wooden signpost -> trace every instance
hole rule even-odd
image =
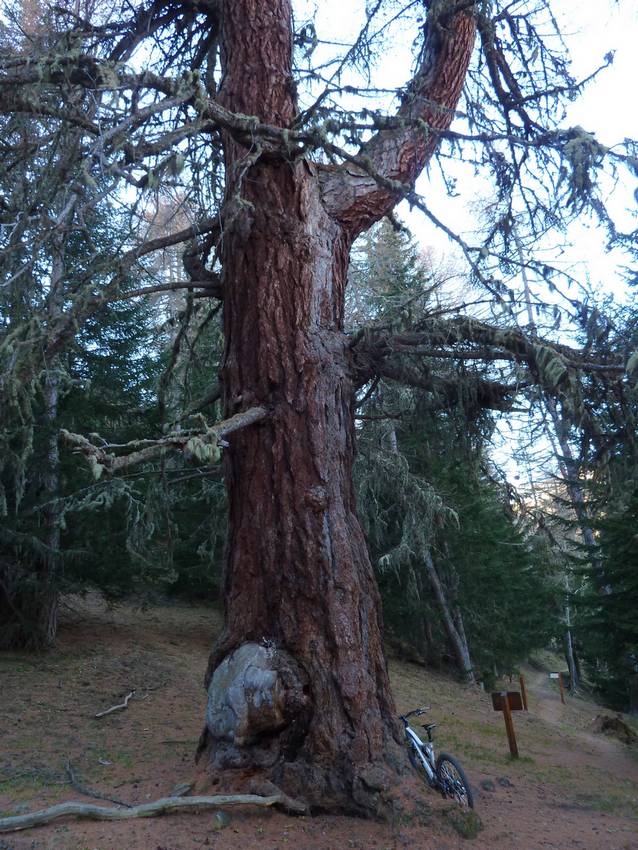
[[[561,701],[564,706],[565,704],[565,698],[563,678],[561,672],[554,672],[549,674],[550,679],[557,679],[559,684],[560,694]]]
[[[492,692],[491,696],[494,710],[503,712],[503,713],[510,751],[512,758],[518,758],[519,756],[515,734],[514,726],[511,712],[517,710],[523,710],[523,702],[521,697],[521,693],[514,691],[504,691],[502,692]]]

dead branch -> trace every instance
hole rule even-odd
[[[108,801],[131,809],[131,805],[117,798],[106,795],[89,788],[80,782],[69,759],[67,761],[65,768],[69,783],[74,790],[81,794],[97,799]]]
[[[264,407],[254,407],[221,421],[201,432],[188,431],[168,435],[155,441],[147,440],[143,441],[144,447],[136,451],[135,447],[139,445],[139,440],[117,447],[131,450],[130,454],[116,456],[109,452],[110,446],[100,447],[95,445],[82,435],[72,433],[63,428],[60,435],[80,453],[85,455],[99,479],[102,472],[112,475],[130,467],[154,459],[167,450],[184,450],[192,439],[197,439],[201,444],[213,447],[219,445],[223,437],[235,431],[253,424],[269,416],[269,410]]]
[[[131,290],[117,292],[106,300],[111,301],[121,301],[163,292],[171,292],[183,289],[194,290],[199,290],[194,294],[222,298],[222,292],[221,285],[213,283],[209,280],[201,281],[196,280],[192,281],[178,281],[167,283],[146,286]]]
[[[110,821],[156,816],[178,810],[200,811],[225,807],[248,805],[262,807],[285,804],[284,796],[279,794],[267,797],[247,794],[248,795],[221,795],[209,797],[174,797],[162,798],[152,802],[129,808],[119,807],[106,807],[74,801],[58,804],[51,807],[22,815],[0,818],[0,833],[17,831],[49,823],[59,818],[68,816],[83,819]]]
[[[123,710],[127,708],[129,702],[135,693],[135,689],[129,693],[125,696],[123,703],[112,706],[106,710],[98,713],[95,716],[96,719],[107,715],[119,710]]]

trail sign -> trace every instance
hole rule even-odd
[[[525,680],[523,674],[520,674],[519,678],[523,708],[526,711],[528,711],[528,707],[527,694]]]
[[[490,695],[492,696],[493,707],[495,711],[503,711],[503,702],[505,695],[507,698],[510,711],[518,710],[522,710],[523,708],[522,698],[520,693],[515,691],[509,691],[507,692],[494,692]]]
[[[511,710],[523,710],[523,701],[519,692],[512,691],[504,692],[492,692],[491,696],[494,710],[503,712],[505,724],[511,756],[515,759],[519,757]]]
[[[557,679],[559,684],[561,703],[565,704],[564,686],[562,673],[558,672],[550,672],[548,676],[552,679]]]

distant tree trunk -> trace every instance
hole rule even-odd
[[[566,626],[565,639],[565,654],[570,676],[570,685],[569,689],[572,694],[578,689],[580,683],[579,678],[579,671],[576,653],[574,648],[570,607],[568,602],[565,606],[565,622]],[[566,588],[569,594],[568,580],[566,576]]]
[[[475,682],[474,672],[460,612],[453,613],[446,596],[445,591],[430,553],[427,552],[424,560],[428,577],[434,592],[443,625],[451,647],[455,655],[458,667],[464,679],[471,684]]]
[[[49,550],[43,561],[40,577],[40,610],[33,613],[37,616],[37,627],[38,641],[47,647],[54,643],[57,632],[59,593],[60,526],[59,521],[59,509],[56,501],[59,494],[59,470],[58,413],[59,389],[58,359],[56,357],[49,366],[49,373],[45,376],[44,395],[45,409],[43,418],[46,436],[44,467],[42,477],[44,500],[47,504],[43,511],[43,519],[45,527],[44,541]]]
[[[373,814],[403,768],[395,711],[382,646],[379,595],[356,511],[352,472],[354,453],[352,362],[343,327],[344,296],[351,244],[357,234],[387,212],[399,199],[360,169],[334,171],[306,161],[263,156],[247,150],[227,135],[224,140],[227,188],[222,249],[226,351],[222,372],[225,412],[229,416],[257,403],[271,409],[270,419],[233,435],[225,455],[229,502],[228,551],[224,582],[226,626],[211,655],[206,682],[209,689],[206,725],[201,744],[214,771],[229,783],[247,775],[263,777],[317,807]],[[292,16],[289,0],[232,0],[223,4],[221,102],[228,108],[281,127],[289,126],[296,113],[292,75]],[[398,139],[390,133],[371,142],[370,161],[389,178],[412,181],[437,143],[411,128]],[[446,103],[458,100],[474,36],[474,20],[462,13],[462,35],[455,36],[454,20],[448,26],[461,63],[438,92],[437,65],[428,66],[427,97],[419,98],[419,115],[441,102],[434,119],[446,127],[452,115]],[[399,159],[396,172],[387,163]]]
[[[573,639],[571,629],[568,628],[565,634],[565,654],[570,677],[570,684],[569,689],[572,694],[578,689],[579,683],[578,669],[576,662],[576,657],[573,644]]]
[[[39,642],[48,647],[53,644],[57,634],[60,574],[60,513],[57,501],[59,494],[60,466],[58,411],[60,388],[60,359],[57,355],[49,362],[43,390],[45,443],[42,476],[44,510],[42,515],[45,527],[44,541],[49,550],[43,561],[41,573],[40,609],[37,613]],[[65,273],[65,254],[66,250],[64,238],[54,241],[48,311],[48,318],[51,323],[55,322],[62,313],[64,296],[62,290]],[[68,224],[72,218],[76,199],[67,204],[61,223]]]

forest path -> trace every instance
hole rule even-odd
[[[526,671],[526,679],[527,689],[533,701],[533,711],[545,721],[557,726],[568,725],[571,735],[581,741],[583,749],[598,758],[601,770],[608,771],[611,775],[615,772],[620,776],[638,783],[638,760],[635,756],[635,749],[631,749],[615,738],[593,733],[590,729],[597,714],[615,715],[612,710],[603,708],[592,700],[580,694],[574,695],[565,692],[566,705],[561,704],[557,681],[550,679],[548,671],[532,669],[528,667]]]

